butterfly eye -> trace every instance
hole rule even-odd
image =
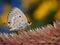
[[[10,24],[12,22],[7,22]]]
[[[10,30],[12,27],[9,27]]]

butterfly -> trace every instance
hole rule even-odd
[[[14,7],[16,8],[13,8],[11,12],[9,14],[7,20],[7,26],[8,26],[10,31],[19,30],[21,30],[31,25],[31,22],[28,22],[27,18],[23,12],[18,8]]]

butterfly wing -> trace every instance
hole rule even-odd
[[[8,18],[7,25],[8,25],[10,30],[14,30],[19,28],[17,27],[24,25],[22,24],[28,23],[27,19],[23,12],[19,9],[17,8],[13,8],[11,12],[9,13]]]

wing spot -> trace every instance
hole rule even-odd
[[[22,21],[23,21],[23,20],[22,19]]]
[[[21,17],[20,15],[19,17]]]

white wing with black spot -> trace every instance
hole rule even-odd
[[[10,30],[14,30],[20,28],[18,27],[25,25],[23,24],[28,23],[26,16],[24,14],[21,10],[17,8],[13,8],[11,12],[9,13],[8,17],[7,24]]]

